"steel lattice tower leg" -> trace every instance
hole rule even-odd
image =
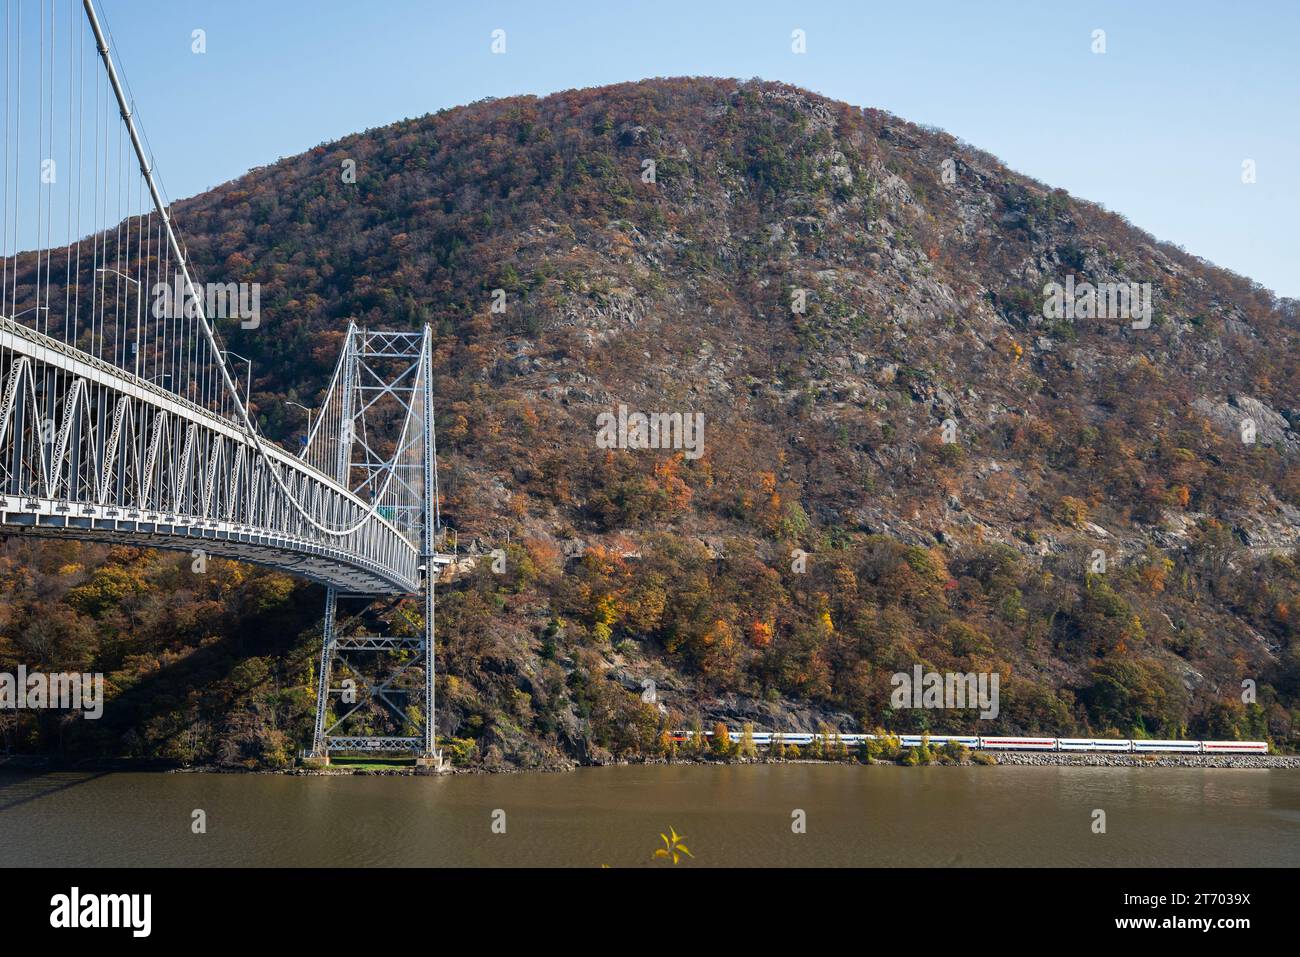
[[[337,591],[332,587],[327,589],[322,644],[317,681],[317,704],[312,746],[308,756],[318,759],[328,759],[328,752],[325,737],[325,724],[328,707],[331,657],[337,607]]]
[[[421,361],[424,366],[421,377],[423,394],[420,398],[423,416],[423,482],[424,494],[421,536],[421,551],[425,571],[423,578],[424,604],[423,652],[425,665],[424,741],[421,759],[440,765],[441,759],[436,747],[435,634],[435,592],[437,573],[436,555],[437,507],[436,471],[434,460],[436,445],[434,433],[431,375],[431,332],[426,326],[421,349]]]

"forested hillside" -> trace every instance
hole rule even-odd
[[[867,728],[975,730],[974,712],[890,711],[890,674],[914,668],[1001,674],[1001,714],[976,730],[1138,736],[1270,737],[1282,748],[1300,745],[1300,342],[1296,304],[1135,229],[1119,215],[1033,181],[946,134],[771,82],[679,78],[476,103],[321,145],[175,207],[202,279],[262,284],[259,328],[222,327],[232,349],[254,359],[253,404],[266,432],[295,449],[306,422],[285,400],[311,405],[322,397],[349,318],[369,327],[433,326],[443,515],[465,546],[507,550],[504,574],[484,563],[439,592],[439,728],[463,762],[535,766],[656,753],[663,729],[729,717],[772,729]],[[309,734],[319,588],[265,570],[216,562],[195,576],[185,555],[10,540],[0,551],[0,666],[105,671],[114,695],[100,723],[0,715],[0,747],[253,765],[285,764]],[[704,414],[703,453],[600,448],[596,417],[619,408]],[[1044,318],[1044,285],[1070,276],[1078,283],[1150,283],[1154,307],[1149,329],[1116,318]],[[659,706],[640,700],[645,678],[655,681]],[[1243,680],[1255,682],[1257,702],[1243,702]]]

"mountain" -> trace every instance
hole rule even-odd
[[[1300,744],[1300,340],[1296,303],[1146,234],[1117,214],[1031,180],[945,133],[778,83],[688,77],[480,102],[358,134],[270,165],[175,207],[201,278],[262,284],[259,329],[222,328],[233,349],[254,359],[253,403],[267,433],[293,446],[304,424],[284,402],[320,399],[349,318],[373,327],[434,326],[443,515],[473,551],[506,550],[503,574],[484,560],[441,593],[439,723],[463,762],[536,766],[655,753],[663,729],[722,719],[790,730],[838,727],[1268,738],[1287,748]],[[281,763],[309,726],[314,587],[243,569],[225,591],[177,583],[169,558],[136,551],[9,543],[0,555],[13,661],[51,602],[67,622],[49,649],[111,673],[110,684],[138,702],[127,746],[110,719],[66,746],[234,763]],[[890,709],[891,675],[924,669],[1000,674],[999,717]],[[673,449],[611,449],[601,428],[620,408],[702,417],[702,445]],[[222,614],[177,631],[159,616],[160,589],[202,593]],[[91,601],[107,568],[136,582],[114,602]]]

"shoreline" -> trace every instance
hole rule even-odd
[[[1043,752],[1008,752],[997,755],[999,765],[1014,766],[1141,767],[1223,768],[1246,769],[1300,769],[1300,755],[1272,755],[1244,754],[1237,755],[1123,754],[1102,754]]]
[[[442,771],[404,766],[382,767],[350,767],[346,766],[269,768],[242,768],[207,765],[184,766],[157,760],[116,759],[95,761],[72,761],[37,755],[0,755],[0,769],[104,773],[268,774],[307,777],[366,776],[434,776],[468,774],[508,774],[563,773],[589,767],[676,766],[729,766],[759,764],[782,765],[839,765],[863,768],[908,767],[894,761],[876,761],[867,766],[856,760],[779,759],[766,757],[728,760],[666,759],[627,760],[585,765],[574,762],[565,765],[540,768],[447,768]],[[1049,767],[1142,768],[1265,769],[1300,769],[1300,755],[1257,755],[1109,754],[1011,751],[992,754],[995,762],[984,764],[972,761],[924,764],[915,767]]]

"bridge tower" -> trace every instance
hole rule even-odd
[[[317,706],[310,758],[327,761],[331,753],[413,753],[421,766],[442,767],[436,739],[435,646],[435,592],[438,570],[452,559],[437,551],[441,523],[437,495],[436,437],[431,386],[431,334],[427,327],[421,332],[375,331],[353,326],[349,327],[332,384],[301,455],[365,501],[378,504],[377,512],[418,547],[421,563],[420,592],[406,595],[358,593],[327,587],[317,679]],[[411,599],[418,599],[421,614],[417,618],[407,610]]]

